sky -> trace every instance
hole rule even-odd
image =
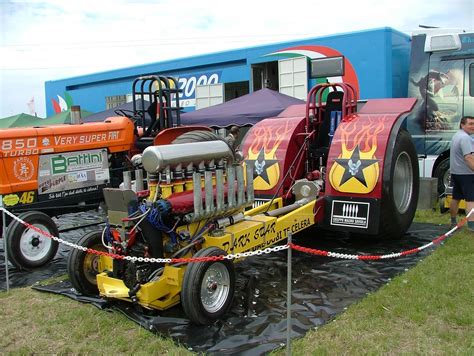
[[[0,0],[0,118],[24,112],[44,117],[46,113],[44,86],[46,81],[196,55],[265,44],[389,26],[410,35],[419,25],[474,30],[474,0],[402,0],[392,1],[374,0],[338,1],[296,0],[291,1],[241,0],[233,2],[222,0],[154,0],[32,0],[28,1]]]

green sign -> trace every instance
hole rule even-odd
[[[59,174],[82,169],[88,168],[91,166],[102,166],[102,153],[77,153],[79,154],[70,155],[67,157],[61,156],[51,157],[51,168],[53,174]]]

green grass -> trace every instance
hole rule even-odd
[[[464,227],[439,248],[409,271],[395,278],[391,282],[352,306],[337,318],[318,330],[307,333],[305,337],[292,343],[294,354],[415,354],[474,354],[474,235]],[[449,216],[429,211],[419,211],[416,216],[415,221],[442,224],[449,224]]]
[[[292,346],[294,355],[323,354],[474,354],[474,235],[464,228],[416,266],[357,303],[350,306],[348,310],[329,323],[317,330],[312,330],[303,338],[293,341]],[[186,348],[178,345],[168,338],[163,338],[149,332],[120,314],[101,311],[90,305],[79,303],[64,297],[35,291],[29,288],[21,288],[0,293],[0,350],[5,353],[24,354],[142,354],[164,354],[179,355],[190,354]],[[417,212],[416,221],[447,224],[450,216],[429,211]],[[278,350],[275,354],[282,354],[286,350]]]
[[[189,354],[185,348],[177,346],[172,340],[163,338],[149,332],[119,313],[102,311],[91,305],[77,302],[59,295],[43,293],[27,288],[20,288],[7,293],[0,293],[0,322],[1,328],[0,351],[24,354],[127,354],[169,354],[180,355]]]

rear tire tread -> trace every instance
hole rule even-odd
[[[417,208],[419,189],[419,175],[417,167],[418,160],[415,148],[410,135],[406,130],[403,129],[398,132],[392,157],[391,162],[385,162],[386,166],[383,169],[390,169],[390,176],[389,187],[383,187],[379,229],[379,238],[400,238],[408,229],[411,224]],[[393,178],[397,156],[404,152],[406,152],[410,158],[411,162],[413,178],[413,187],[411,200],[408,208],[405,213],[400,213],[395,205],[393,194]]]

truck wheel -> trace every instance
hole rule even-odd
[[[401,237],[408,229],[412,222],[416,209],[418,201],[419,185],[419,176],[417,156],[415,147],[408,132],[402,129],[397,134],[393,148],[387,153],[384,163],[383,189],[382,196],[379,230],[380,237],[391,238]]]
[[[81,294],[91,296],[98,295],[98,290],[96,276],[99,272],[99,255],[93,254],[77,249],[72,249],[68,257],[67,269],[70,281],[75,290]],[[106,251],[106,249],[102,243],[102,232],[98,231],[94,231],[83,236],[77,243],[78,245],[95,250],[102,251]]]
[[[6,242],[8,250],[10,262],[18,269],[30,269],[39,267],[44,265],[53,259],[57,251],[59,246],[58,242],[34,230],[27,227],[16,220],[15,220],[7,227],[6,236]],[[21,213],[18,217],[27,223],[56,237],[59,235],[58,229],[55,223],[49,216],[44,213],[36,211]]]
[[[192,322],[199,325],[207,325],[222,317],[227,311],[231,305],[234,293],[235,285],[235,275],[233,262],[229,260],[221,261],[197,262],[188,264],[185,272],[182,286],[181,297],[181,302],[185,313]],[[216,247],[211,247],[200,250],[193,257],[208,257],[226,255],[224,251]]]
[[[433,177],[434,177],[438,179],[438,195],[445,193],[446,189],[449,185],[450,173],[449,169],[450,167],[450,158],[446,158],[440,162],[433,173]]]

